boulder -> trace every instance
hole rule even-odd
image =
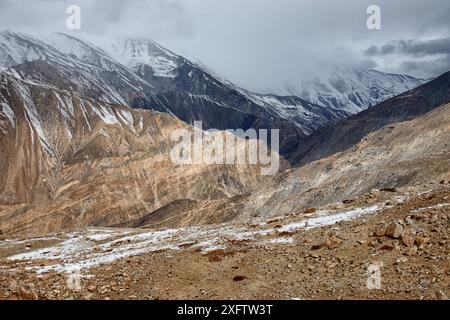
[[[387,227],[385,235],[388,237],[396,239],[399,239],[401,236],[403,232],[403,226],[398,223],[392,223]]]

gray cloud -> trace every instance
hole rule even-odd
[[[360,66],[390,72],[406,72],[416,76],[429,77],[430,70],[438,74],[447,66],[436,57],[432,57],[436,52],[448,50],[446,43],[431,42],[435,39],[448,39],[450,35],[450,4],[448,0],[434,0],[431,6],[427,0],[376,0],[382,11],[382,30],[369,31],[366,26],[366,9],[374,0],[342,0],[338,1],[310,0],[127,0],[0,0],[0,28],[19,29],[26,31],[55,31],[72,32],[65,29],[66,16],[65,9],[70,4],[79,4],[82,10],[82,30],[73,34],[96,39],[106,39],[112,37],[141,37],[150,38],[181,54],[198,59],[226,78],[254,89],[268,88],[268,91],[288,83],[298,82],[301,76],[316,70],[315,65],[325,60],[332,64]],[[421,59],[430,69],[422,69],[411,64]]]
[[[371,46],[364,51],[364,55],[373,60],[378,60],[382,65],[384,61],[391,60],[396,61],[395,71],[401,73],[406,73],[414,75],[418,75],[425,78],[432,78],[450,70],[450,37],[441,38],[426,40],[401,40],[391,41],[386,44],[379,46]]]
[[[422,57],[430,55],[444,54],[446,55],[450,53],[450,37],[445,38],[429,40],[425,41],[413,40],[404,41],[406,40],[393,41],[387,44],[380,47],[372,46],[363,52],[369,57],[386,55],[393,54],[398,54],[409,55],[417,57]]]

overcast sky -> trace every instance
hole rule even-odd
[[[262,90],[278,83],[288,83],[316,69],[317,63],[325,61],[331,64],[361,66],[387,72],[404,73],[426,78],[433,77],[450,70],[450,0],[342,0],[338,1],[308,0],[82,0],[0,0],[0,27],[4,29],[59,31],[90,37],[143,37],[152,39],[180,54],[195,58],[230,80],[250,88]],[[79,4],[82,11],[82,31],[70,31],[66,29],[66,7],[71,4]],[[380,5],[382,30],[367,30],[367,7],[372,4]]]

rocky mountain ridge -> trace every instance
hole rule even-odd
[[[85,225],[117,225],[140,218],[173,202],[188,199],[213,208],[224,202],[221,209],[207,211],[205,215],[186,216],[184,224],[195,224],[203,220],[218,221],[231,219],[237,212],[236,205],[226,202],[231,198],[251,191],[263,178],[257,165],[176,165],[170,157],[175,144],[171,137],[173,132],[180,129],[193,130],[189,126],[169,115],[148,110],[135,110],[125,106],[101,102],[45,84],[41,84],[25,79],[15,70],[5,70],[0,73],[0,149],[1,155],[0,168],[3,173],[0,179],[0,228],[2,233],[37,234]],[[236,139],[238,150],[256,142]]]

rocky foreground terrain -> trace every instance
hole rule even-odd
[[[82,229],[69,233],[59,233],[33,239],[20,238],[2,241],[0,249],[0,298],[5,299],[289,299],[448,299],[450,292],[450,181],[439,181],[397,189],[373,190],[366,194],[318,209],[314,208],[268,219],[259,218],[226,224],[166,230],[126,229]],[[373,267],[381,270],[380,287],[369,287]]]

